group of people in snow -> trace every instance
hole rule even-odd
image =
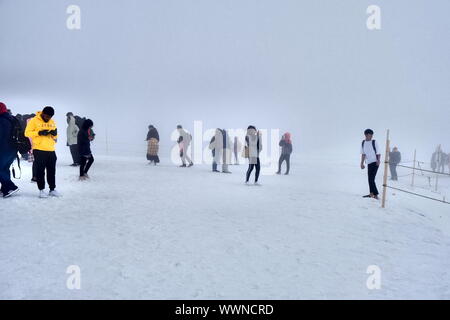
[[[230,173],[229,166],[232,162],[232,158],[234,158],[234,164],[239,166],[239,156],[242,149],[242,145],[238,137],[234,137],[233,143],[226,129],[217,128],[209,144],[213,159],[212,164],[212,172],[220,172],[217,167],[221,164],[221,172],[226,173]],[[255,184],[258,185],[261,165],[259,156],[262,149],[261,133],[254,126],[248,126],[242,157],[249,159],[249,166],[247,171],[245,180],[248,185],[250,176],[255,168]],[[194,165],[189,155],[189,148],[192,141],[192,135],[183,129],[182,125],[178,125],[177,130],[179,134],[178,143],[181,162],[180,167],[191,167]],[[153,125],[149,125],[147,136],[147,159],[150,163],[155,165],[160,162],[158,154],[159,146],[159,135],[157,130]],[[281,148],[281,155],[279,161],[279,168],[277,174],[281,174],[282,163],[286,162],[286,175],[288,175],[290,170],[290,156],[293,150],[290,133],[285,133],[282,138],[279,144]]]
[[[55,150],[58,137],[58,128],[53,118],[55,111],[51,106],[47,106],[32,116],[25,118],[20,115],[15,117],[8,111],[4,103],[0,103],[0,175],[1,191],[5,199],[20,190],[11,180],[10,168],[16,157],[20,165],[20,160],[17,156],[19,151],[23,159],[32,159],[32,181],[37,183],[40,198],[59,197],[60,193],[56,189],[56,168],[57,158]],[[94,125],[92,120],[73,116],[73,113],[67,113],[67,143],[73,158],[73,166],[79,166],[80,180],[89,179],[88,172],[94,161],[90,145],[95,136],[92,129]],[[49,192],[45,192],[47,181]]]
[[[450,153],[445,153],[442,149],[441,145],[438,145],[435,151],[432,155],[431,160],[431,169],[435,172],[441,173],[445,173],[445,170],[447,166],[450,174]]]

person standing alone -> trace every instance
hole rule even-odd
[[[68,125],[67,130],[67,146],[69,146],[73,161],[73,164],[70,166],[78,166],[80,161],[80,158],[78,150],[78,144],[77,140],[79,129],[80,128],[76,125],[76,121],[74,116],[72,112],[68,112],[66,116],[67,116],[67,121]]]
[[[379,147],[377,141],[373,140],[373,136],[374,132],[370,129],[366,129],[364,133],[366,139],[362,141],[361,152],[361,162],[360,166],[363,171],[365,168],[365,164],[367,164],[368,172],[368,179],[370,194],[365,196],[365,198],[371,198],[378,199],[379,193],[375,182],[376,176],[380,163],[381,156],[379,152]]]
[[[193,163],[191,159],[188,154],[188,151],[192,138],[191,134],[184,130],[182,126],[178,124],[177,128],[177,132],[178,130],[180,136],[179,137],[177,141],[178,144],[180,149],[180,156],[182,163],[183,164],[179,167],[186,167],[186,159],[189,163],[188,167],[192,167]]]
[[[391,180],[396,181],[398,181],[397,166],[400,164],[401,160],[401,153],[400,153],[398,148],[396,147],[394,147],[392,152],[389,153],[389,164],[391,175]]]
[[[281,170],[282,164],[285,160],[286,162],[286,170],[285,175],[289,175],[290,169],[290,156],[293,150],[292,145],[291,136],[288,132],[283,135],[281,140],[278,145],[282,148],[281,154],[279,160],[279,167],[277,172],[275,173],[280,174],[281,174]]]
[[[56,124],[52,118],[55,112],[53,108],[47,105],[41,112],[37,112],[35,117],[29,121],[25,131],[25,136],[32,140],[34,161],[38,188],[40,192],[39,195],[40,198],[47,198],[48,196],[57,197],[61,195],[56,190],[56,167],[57,157],[55,151],[55,147],[57,140],[57,128]],[[45,193],[45,174],[47,174],[47,180],[50,190],[48,194]]]
[[[158,131],[157,130],[153,125],[151,125],[147,128],[149,129],[146,140],[148,145],[147,148],[147,160],[154,164],[155,165],[160,162],[158,154],[159,150],[159,140],[160,140]]]
[[[78,133],[77,139],[79,148],[80,160],[80,180],[84,180],[89,178],[88,172],[94,161],[94,158],[91,151],[90,144],[93,139],[90,132],[94,124],[92,120],[88,119],[83,122],[81,130]]]

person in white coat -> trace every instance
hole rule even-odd
[[[249,182],[250,176],[254,168],[255,170],[255,185],[260,185],[258,181],[260,173],[260,168],[261,168],[259,155],[262,149],[261,134],[257,130],[255,126],[249,126],[247,130],[247,134],[245,139],[246,143],[244,152],[244,156],[249,159],[249,166],[246,175],[246,179],[245,183],[248,184]]]
[[[239,165],[239,155],[241,151],[242,147],[242,143],[240,142],[238,137],[236,136],[235,135],[233,146],[233,153],[234,155],[235,165]]]
[[[186,159],[189,163],[188,167],[194,166],[193,165],[193,163],[191,159],[188,154],[188,151],[192,138],[191,134],[187,132],[183,129],[181,125],[177,125],[177,131],[178,131],[180,135],[178,141],[177,141],[179,145],[180,151],[180,155],[182,163],[183,164],[179,167],[186,167]]]
[[[209,148],[214,151],[213,153],[214,157],[213,168],[213,172],[218,170],[214,170],[214,166],[216,169],[218,164],[222,164],[222,173],[232,173],[228,170],[228,166],[231,162],[231,152],[232,154],[231,145],[231,141],[225,129],[221,129],[217,128],[215,134],[215,135],[211,141]]]
[[[78,148],[78,136],[79,128],[76,124],[76,121],[74,116],[72,112],[66,113],[68,126],[67,129],[67,146],[69,146],[73,161],[73,164],[70,166],[78,166],[80,161],[80,158]]]

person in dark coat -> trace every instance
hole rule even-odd
[[[93,126],[93,120],[88,119],[83,122],[82,127],[78,133],[77,139],[80,158],[80,180],[84,180],[89,179],[88,172],[94,161],[94,158],[92,154],[90,146],[91,142],[94,138],[90,133]]]
[[[211,148],[212,156],[212,172],[220,172],[217,168],[218,166],[216,161],[215,160],[215,135],[211,138],[209,146],[210,150]]]
[[[398,165],[401,161],[401,154],[398,149],[397,147],[394,147],[392,152],[389,153],[389,164],[391,175],[391,180],[396,181],[398,181],[397,168]]]
[[[286,161],[286,170],[285,175],[288,175],[290,171],[290,156],[293,150],[292,148],[292,144],[291,137],[290,133],[285,133],[282,137],[281,142],[280,140],[279,145],[282,149],[281,154],[279,160],[279,167],[277,173],[277,174],[281,174],[281,167],[283,162]]]
[[[13,122],[12,116],[8,112],[5,104],[0,102],[0,177],[1,191],[5,199],[11,196],[20,190],[11,180],[10,168],[13,162],[17,155],[17,151],[11,142],[11,134],[13,130]]]
[[[147,155],[147,159],[151,164],[153,161],[154,165],[155,165],[160,162],[158,154],[159,150],[159,143],[160,139],[159,134],[156,128],[152,125],[151,125],[147,128],[149,129],[146,140],[148,144]]]

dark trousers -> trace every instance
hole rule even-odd
[[[397,164],[392,164],[392,163],[388,165],[390,166],[391,178],[393,180],[398,180],[397,169]]]
[[[376,162],[375,162],[368,164],[368,181],[369,185],[370,193],[374,195],[378,195],[379,194],[375,181],[376,175],[379,167]]]
[[[281,167],[283,162],[286,161],[286,174],[288,174],[290,170],[290,154],[281,154],[280,158],[279,159],[279,165],[278,172],[281,172]]]
[[[257,158],[257,163],[255,164],[249,164],[249,167],[246,174],[246,180],[248,183],[251,174],[254,168],[256,168],[255,175],[255,182],[257,182],[259,178],[260,170],[260,160],[261,159]]]
[[[9,191],[14,190],[17,188],[15,184],[11,181],[11,175],[10,168],[16,157],[16,154],[13,152],[6,152],[2,151],[0,158],[0,174],[1,192],[6,195]]]
[[[83,176],[88,173],[88,172],[94,161],[94,157],[91,155],[89,156],[81,156],[80,159],[80,176]]]
[[[75,144],[69,146],[73,161],[74,164],[79,164],[80,162],[80,158],[78,146],[79,145]]]
[[[56,183],[55,179],[56,173],[56,165],[57,157],[55,151],[49,151],[33,150],[34,160],[34,166],[36,174],[37,183],[39,190],[45,190],[45,172],[47,175],[47,182],[49,186],[50,190],[54,190],[56,187]]]

